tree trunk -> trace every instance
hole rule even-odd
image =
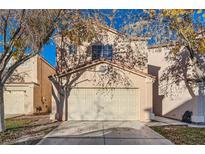
[[[5,130],[4,117],[4,96],[3,98],[4,92],[3,93],[4,88],[3,90],[4,87],[1,83],[0,86],[0,132],[3,132]]]
[[[64,99],[65,103],[65,121],[69,120],[68,119],[68,99],[67,101],[68,91],[66,86],[65,89],[65,95]]]
[[[63,114],[64,100],[64,96],[60,94],[59,98],[60,96],[59,100],[59,104],[57,104],[57,119],[58,121],[62,121],[63,119]]]

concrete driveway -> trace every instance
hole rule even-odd
[[[151,145],[173,144],[171,142],[163,137],[140,122],[138,121],[68,121],[64,122],[57,128],[44,137],[38,144],[43,145],[70,145],[146,145],[153,144]]]

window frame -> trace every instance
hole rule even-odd
[[[104,58],[110,60],[112,60],[113,54],[113,50],[112,45],[108,44],[93,44],[91,50],[92,48],[92,60],[95,60],[100,58]]]
[[[67,47],[69,56],[70,55],[78,54],[77,53],[77,45],[75,44],[68,44]],[[72,50],[74,51],[71,51]]]

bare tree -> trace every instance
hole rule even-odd
[[[150,23],[148,26],[153,33],[153,43],[156,44],[172,44],[169,48],[169,54],[164,58],[171,64],[163,72],[163,74],[160,80],[165,84],[163,91],[166,92],[168,88],[172,88],[171,84],[175,84],[177,89],[177,85],[184,83],[190,94],[190,96],[194,97],[194,88],[200,84],[204,86],[205,78],[205,69],[204,62],[205,58],[204,54],[205,50],[205,27],[203,21],[205,17],[203,10],[188,10],[182,9],[178,10],[148,10],[150,19],[151,26]]]
[[[31,58],[40,52],[45,44],[47,44],[55,31],[58,25],[61,16],[63,11],[61,10],[1,10],[0,15],[0,38],[1,36],[0,43],[1,47],[0,64],[0,132],[5,131],[4,116],[4,99],[3,94],[4,90],[4,86],[7,81],[12,74],[16,69],[18,67]]]
[[[143,45],[141,45],[147,41],[134,41],[129,35],[123,34],[119,32],[108,26],[103,20],[99,20],[96,15],[93,17],[79,18],[73,22],[72,27],[69,26],[62,30],[60,34],[56,36],[55,40],[57,47],[57,75],[49,77],[58,93],[53,92],[53,96],[54,96],[57,108],[57,119],[62,121],[63,113],[63,108],[67,109],[68,102],[68,98],[73,87],[75,87],[77,83],[76,82],[83,74],[87,70],[85,69],[78,72],[71,74],[69,72],[76,68],[82,67],[86,67],[93,62],[91,55],[92,50],[91,49],[92,45],[97,43],[100,44],[107,44],[112,43],[113,47],[113,55],[112,62],[118,63],[120,65],[125,66],[131,69],[145,69],[147,60],[146,54],[143,49]],[[101,78],[101,80],[96,80],[96,84],[106,88],[107,87],[116,86],[116,84],[123,84],[127,86],[132,86],[132,85],[126,75],[122,73],[118,73],[117,69],[113,66],[109,66],[109,70],[104,76],[99,76],[99,73],[95,73],[96,76],[92,78]],[[69,45],[76,45],[78,49],[76,54],[69,53]],[[135,48],[132,47],[133,43],[134,43]],[[136,36],[135,39],[139,39]],[[64,117],[67,118],[67,116]]]

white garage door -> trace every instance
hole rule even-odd
[[[78,88],[80,89],[74,89],[72,90],[69,98],[68,99],[68,110],[67,108],[68,114],[68,120],[139,120],[139,90],[137,89],[82,89]]]
[[[24,112],[24,99],[25,95],[24,91],[6,91],[4,92],[5,108],[5,113],[8,114],[23,114]]]

